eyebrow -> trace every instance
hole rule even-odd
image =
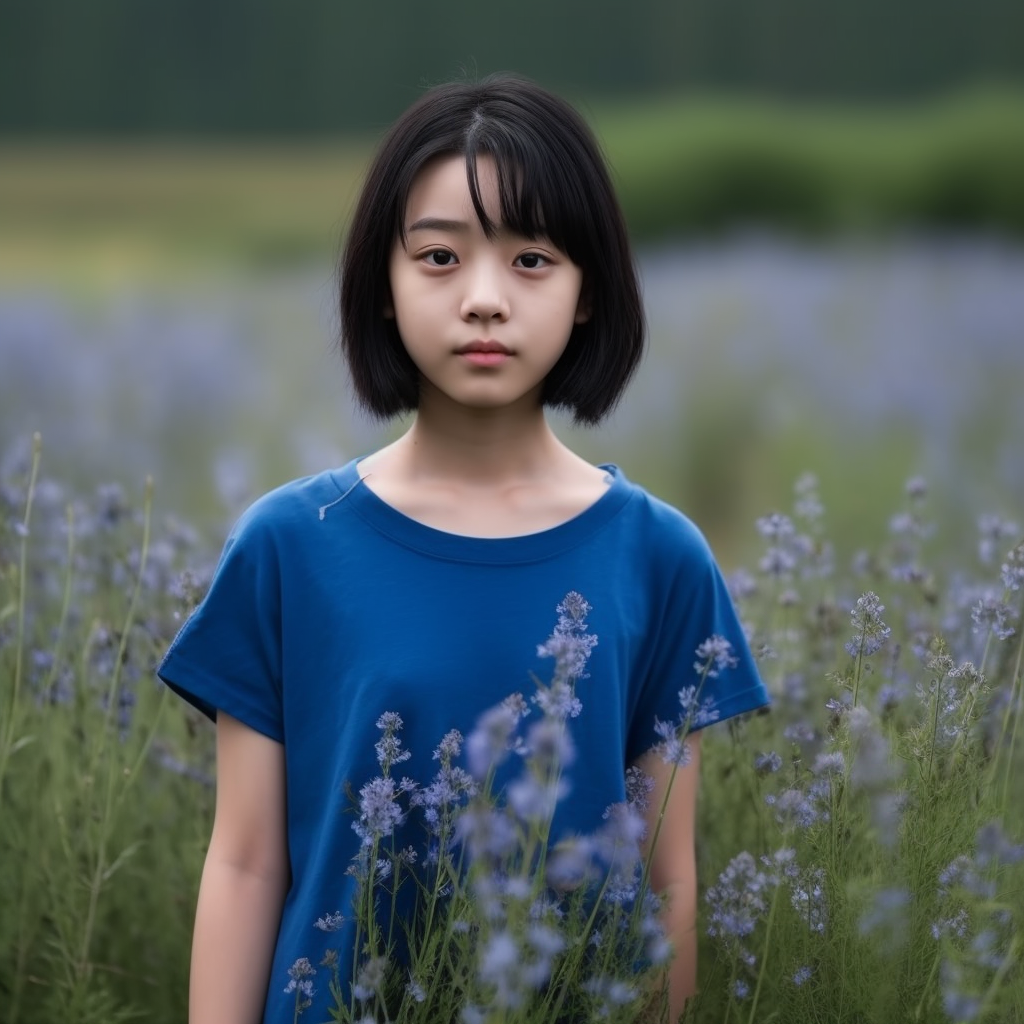
[[[408,232],[424,230],[458,233],[468,232],[469,227],[468,223],[464,221],[430,217],[426,217],[416,221],[407,228]]]

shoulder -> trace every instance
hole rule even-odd
[[[339,469],[327,470],[290,481],[266,493],[251,504],[236,521],[228,537],[228,546],[236,544],[255,545],[271,543],[284,539],[291,543],[306,536],[313,537],[316,533],[315,526],[324,519],[324,510],[344,498],[346,487],[358,480],[353,462]]]
[[[682,565],[690,569],[700,566],[714,565],[713,553],[702,531],[688,516],[676,507],[651,493],[642,486],[627,479],[617,467],[607,467],[621,478],[620,485],[628,489],[631,498],[623,505],[620,528],[635,534],[658,564],[677,566]]]

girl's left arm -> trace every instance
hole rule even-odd
[[[668,897],[662,919],[666,934],[673,947],[674,955],[668,970],[668,1021],[675,1022],[683,1011],[686,1001],[696,990],[697,936],[697,896],[695,827],[700,758],[700,733],[692,733],[685,738],[690,754],[689,763],[678,768],[672,781],[672,765],[666,764],[655,749],[640,758],[638,765],[654,782],[646,814],[648,845],[658,835],[651,861],[651,889]],[[648,855],[649,846],[644,845],[643,854]]]

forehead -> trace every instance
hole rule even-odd
[[[426,217],[478,221],[479,217],[475,209],[470,181],[470,172],[465,156],[461,154],[447,154],[432,159],[422,166],[413,179],[406,202],[403,227],[406,231],[419,219]],[[501,222],[501,203],[497,169],[493,158],[482,153],[476,160],[476,181],[480,198],[488,218],[494,222]]]

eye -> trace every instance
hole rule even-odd
[[[447,250],[434,250],[424,254],[421,258],[431,267],[447,267],[455,265],[458,262],[455,254]]]
[[[546,265],[550,265],[551,261],[549,258],[539,253],[528,252],[522,254],[516,259],[515,263],[523,268],[528,270],[539,269]]]

